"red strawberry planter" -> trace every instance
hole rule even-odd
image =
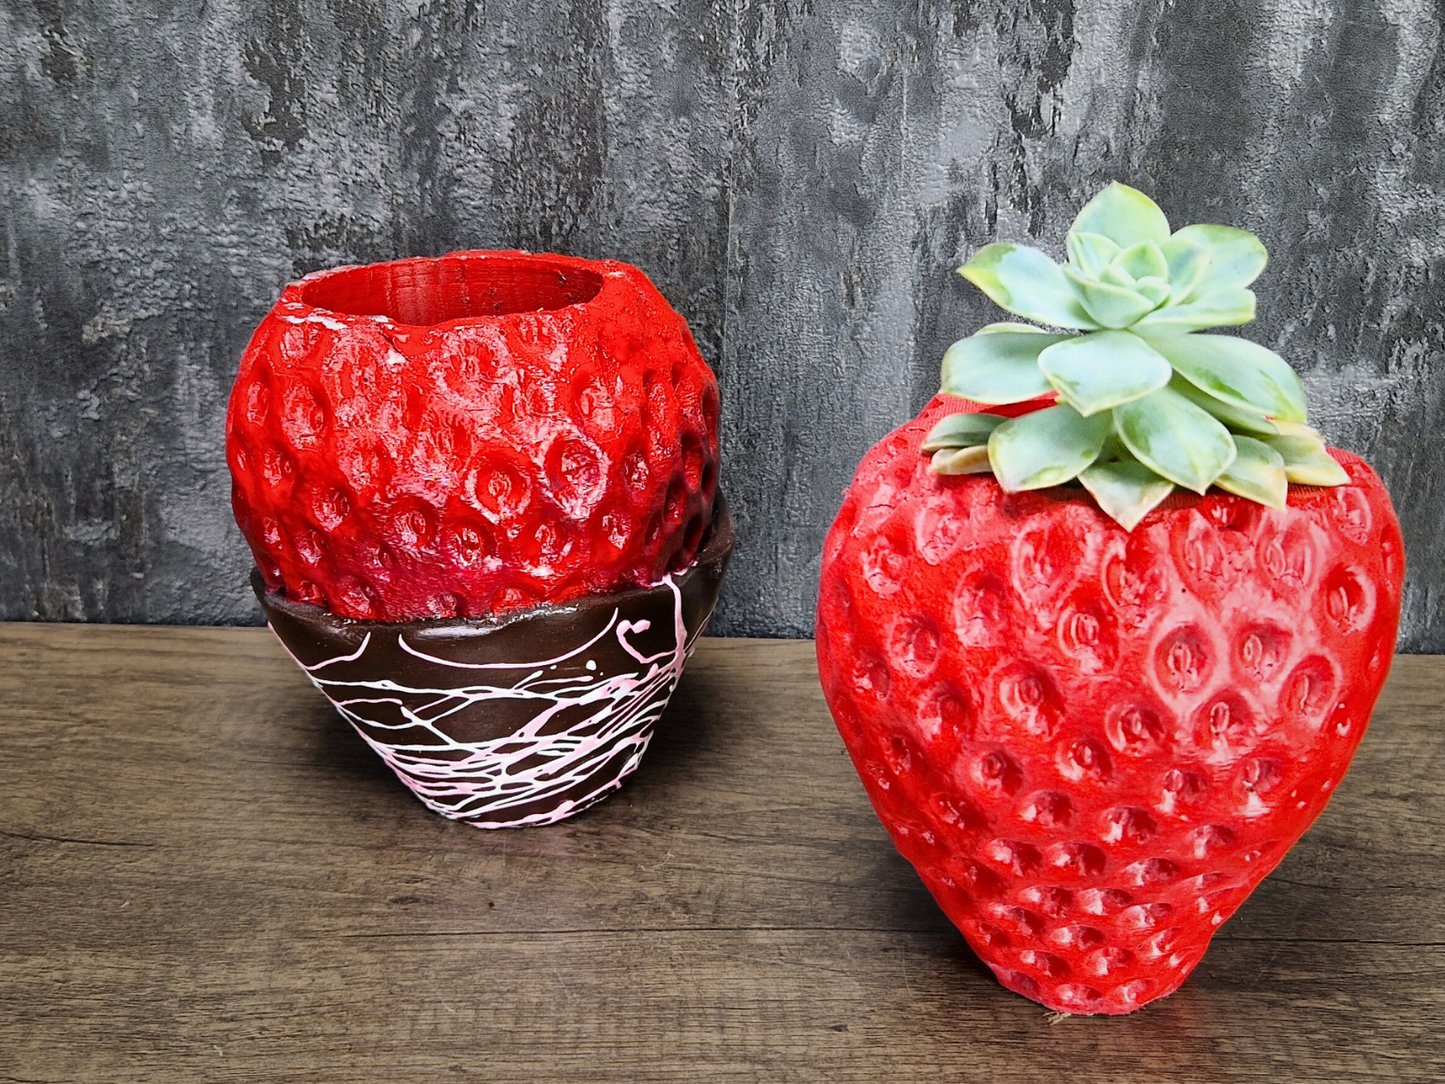
[[[826,544],[818,617],[818,655],[826,697],[875,809],[942,908],[1005,985],[1058,1011],[1126,1013],[1177,988],[1203,955],[1211,937],[1319,814],[1350,763],[1391,663],[1403,566],[1400,534],[1382,484],[1361,460],[1339,452],[1351,482],[1339,488],[1294,487],[1281,513],[1228,494],[1172,496],[1131,534],[1105,516],[1081,488],[1006,495],[989,476],[941,477],[918,450],[933,423],[960,406],[941,397],[865,456]]]
[[[576,812],[613,790],[637,762],[716,600],[733,535],[717,482],[717,387],[685,324],[639,270],[622,263],[520,253],[470,252],[322,272],[289,285],[246,349],[230,402],[226,437],[236,519],[257,560],[256,587],[273,629],[314,682],[431,809],[487,827],[548,823]]]
[[[1304,389],[1282,358],[1244,338],[1195,332],[1250,319],[1265,250],[1250,233],[1212,225],[1171,232],[1161,210],[1139,192],[1114,184],[1084,208],[1070,233],[1066,268],[1022,245],[988,245],[962,271],[1005,309],[1064,332],[1015,323],[990,325],[949,349],[942,371],[945,394],[865,455],[825,544],[817,618],[818,665],[828,703],[876,812],[937,901],[1005,986],[1060,1012],[1129,1013],[1177,988],[1204,954],[1211,938],[1325,807],[1361,740],[1392,660],[1405,564],[1400,529],[1382,482],[1359,457],[1328,449],[1305,420]]]

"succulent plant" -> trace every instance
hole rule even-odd
[[[1276,352],[1232,334],[1199,334],[1205,328],[1245,324],[1255,315],[1254,281],[1267,263],[1266,249],[1254,234],[1227,226],[1198,224],[1171,231],[1166,215],[1148,196],[1126,185],[1112,182],[1081,209],[1067,236],[1067,261],[1062,267],[1036,248],[1006,243],[990,244],[958,270],[1000,307],[1035,324],[995,322],[951,346],[943,358],[941,391],[985,405],[1004,405],[1056,395],[1056,405],[1010,419],[986,412],[945,416],[922,444],[938,474],[992,473],[1008,493],[1080,482],[1105,512],[1129,531],[1177,486],[1202,494],[1212,485],[1272,508],[1283,508],[1289,482],[1320,486],[1344,485],[1349,478],[1307,422],[1304,390],[1296,374]]]

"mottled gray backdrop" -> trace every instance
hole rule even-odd
[[[1441,582],[1445,567],[1445,320],[1445,69],[1439,5],[1421,0],[881,0],[670,0],[0,0],[0,618],[243,623],[260,621],[245,581],[249,558],[230,517],[221,432],[227,391],[246,337],[288,279],[322,266],[471,247],[521,247],[626,259],[643,267],[690,322],[724,389],[724,481],[740,519],[740,546],[715,630],[732,634],[809,635],[821,541],[855,463],[869,445],[928,400],[943,347],[989,317],[987,303],[950,271],[974,248],[995,239],[1033,240],[1054,251],[1081,201],[1111,178],[1150,190],[1176,220],[1229,222],[1258,231],[1272,252],[1252,335],[1283,353],[1303,374],[1318,421],[1332,442],[1367,455],[1388,482],[1405,526],[1410,562],[1402,647],[1445,651]]]

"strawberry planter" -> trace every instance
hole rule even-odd
[[[993,324],[948,350],[941,396],[865,455],[825,545],[817,619],[819,671],[830,708],[876,811],[937,901],[1004,985],[1057,1011],[1126,1014],[1176,989],[1202,957],[1211,938],[1325,807],[1361,740],[1393,655],[1404,569],[1402,536],[1383,484],[1360,458],[1328,449],[1305,421],[1303,389],[1286,364],[1269,350],[1234,336],[1194,334],[1200,328],[1248,321],[1255,305],[1248,285],[1264,266],[1264,248],[1246,232],[1202,225],[1171,233],[1161,211],[1140,193],[1115,184],[1084,208],[1070,233],[1067,267],[1020,245],[989,245],[962,270],[1007,310],[1066,331]]]
[[[236,519],[256,559],[255,585],[272,627],[312,680],[432,810],[485,827],[541,824],[573,814],[611,791],[635,765],[716,600],[733,535],[717,482],[717,385],[684,323],[639,270],[622,263],[510,252],[465,252],[318,273],[289,285],[244,352],[227,414],[227,447]]]

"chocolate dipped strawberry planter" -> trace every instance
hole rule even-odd
[[[1393,656],[1403,574],[1402,537],[1385,488],[1361,459],[1326,447],[1306,422],[1303,387],[1279,356],[1239,337],[1197,334],[1201,328],[1248,322],[1265,251],[1250,233],[1199,225],[1172,232],[1157,206],[1135,190],[1111,184],[1075,220],[1063,268],[1035,249],[992,244],[961,270],[1006,310],[1065,331],[991,324],[946,354],[942,395],[865,456],[826,542],[817,623],[818,664],[829,705],[876,811],[940,905],[1004,985],[1057,1011],[1125,1014],[1173,991],[1202,958],[1211,937],[1322,811],[1361,739]]]
[[[609,793],[635,768],[716,600],[732,542],[732,527],[717,482],[717,385],[684,323],[640,271],[623,263],[511,252],[465,252],[317,273],[289,286],[253,337],[242,358],[227,417],[227,446],[236,519],[256,559],[255,586],[272,628],[309,677],[430,809],[484,827],[544,824],[576,813]]]

